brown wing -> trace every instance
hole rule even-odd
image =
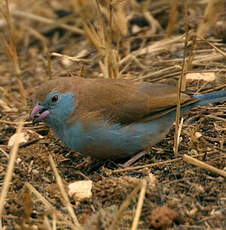
[[[76,109],[69,119],[69,122],[73,122],[79,116],[88,121],[94,119],[101,119],[103,118],[118,122],[122,124],[126,124],[141,120],[144,118],[151,120],[153,114],[159,111],[166,113],[166,109],[171,108],[177,104],[177,95],[176,88],[172,86],[161,84],[151,84],[142,82],[140,83],[127,80],[101,79],[85,79],[77,78],[76,89],[75,87],[76,95]],[[181,102],[183,103],[193,101],[192,97],[183,93]]]
[[[71,92],[75,93],[75,110],[69,118],[67,122],[71,123],[80,118],[87,122],[94,119],[101,119],[103,118],[118,122],[122,124],[127,124],[144,119],[151,119],[154,113],[156,118],[156,112],[166,113],[166,109],[176,105],[177,101],[177,97],[176,88],[172,86],[161,84],[152,84],[141,82],[135,82],[128,80],[102,79],[104,78],[88,79],[76,77],[77,78],[61,78],[50,81],[42,87],[41,93],[39,90],[39,97],[43,98],[46,93],[52,90],[57,90],[61,92]],[[193,98],[186,94],[182,94],[182,103],[188,102],[193,100]]]

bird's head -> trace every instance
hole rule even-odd
[[[53,82],[50,82],[40,87],[36,92],[33,100],[35,100],[34,103],[35,104],[30,115],[30,117],[33,121],[33,123],[36,123],[40,121],[44,121],[45,122],[53,128],[58,127],[64,124],[66,120],[73,111],[74,109],[75,95],[71,92],[64,92],[64,90],[62,90],[60,86],[58,87],[54,87],[51,83]]]

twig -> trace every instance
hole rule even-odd
[[[112,230],[116,229],[116,225],[119,219],[123,212],[129,205],[131,200],[136,194],[139,190],[141,186],[140,182],[134,189],[127,197],[123,202],[115,216],[112,222],[112,223],[108,229],[108,230]]]
[[[207,43],[218,52],[221,54],[222,54],[222,55],[225,59],[226,55],[226,52],[225,52],[221,49],[216,46],[211,42],[206,39],[203,38],[199,36],[199,40],[200,38],[201,40],[206,42]]]
[[[150,164],[142,165],[134,167],[130,167],[122,169],[117,169],[111,172],[114,173],[120,173],[122,172],[135,170],[144,168],[153,167],[166,164],[176,162],[182,160],[182,158],[180,157],[175,159],[169,160],[168,160],[161,162],[154,163]]]
[[[151,55],[155,55],[159,52],[161,52],[169,47],[173,44],[177,42],[182,40],[184,36],[178,35],[180,36],[176,36],[169,39],[165,39],[160,41],[155,42],[152,44],[148,46],[143,48],[136,51],[134,51],[130,53],[122,59],[120,61],[120,65],[121,65],[128,61],[133,56],[137,57],[143,55],[147,54]]]
[[[72,207],[70,203],[70,201],[65,191],[63,183],[61,178],[58,172],[55,164],[53,159],[51,155],[49,155],[49,160],[52,168],[56,177],[57,183],[58,185],[62,195],[67,208],[69,213],[71,216],[75,225],[79,227],[80,229],[81,227],[77,219],[77,217],[76,217]]]
[[[177,131],[175,131],[174,148],[175,154],[179,153],[178,152],[178,147],[180,142],[180,138],[181,132],[183,125],[183,116],[180,121],[179,119],[179,124],[176,125],[178,125],[177,127]]]
[[[66,55],[54,52],[52,52],[51,54],[50,52],[50,56],[54,56],[64,58],[69,60],[73,62],[83,62],[88,63],[91,61],[84,58],[82,58],[75,56],[77,57],[73,57]]]
[[[33,144],[39,141],[41,138],[36,138],[36,139],[29,141],[25,143],[19,145],[19,148],[23,148]]]
[[[0,147],[0,151],[9,159],[9,155],[6,151],[1,148]]]
[[[184,50],[182,66],[182,70],[178,81],[177,92],[177,99],[176,118],[176,122],[174,140],[174,147],[173,147],[175,157],[178,153],[179,141],[180,134],[179,129],[180,131],[180,122],[181,110],[180,112],[181,104],[181,91],[185,89],[185,84],[183,84],[183,82],[185,79],[185,72],[187,71],[188,67],[186,58],[186,54],[188,49],[188,42],[189,38],[188,24],[187,13],[188,15],[187,8],[187,3],[185,0],[185,25],[186,29],[184,45]]]
[[[58,229],[56,227],[57,218],[56,220],[56,214],[54,212],[52,218],[53,219],[52,224],[53,228],[52,226],[53,230],[54,230]]]
[[[21,122],[16,122],[8,121],[0,119],[0,123],[2,123],[12,125],[17,125]],[[23,124],[30,124],[31,126],[32,122],[23,122]]]
[[[39,200],[43,203],[48,210],[52,210],[52,214],[54,212],[60,219],[67,223],[70,227],[71,228],[74,230],[78,230],[80,228],[75,227],[69,219],[54,207],[35,189],[32,185],[26,182],[25,185]]]
[[[141,189],[139,198],[136,211],[134,219],[132,225],[131,230],[136,230],[138,225],[141,213],[144,200],[146,191],[147,183],[148,182],[144,179],[143,181],[142,179],[141,185]]]
[[[19,89],[23,105],[27,105],[26,100],[26,93],[22,80],[21,71],[19,62],[19,58],[17,53],[16,42],[16,34],[13,23],[12,24],[11,17],[9,7],[8,0],[5,0],[6,6],[6,14],[4,14],[8,27],[9,31],[9,42],[7,42],[2,36],[1,38],[2,44],[5,50],[5,52],[8,57],[12,62],[16,76],[17,82]]]
[[[206,170],[211,171],[224,177],[226,177],[226,172],[217,168],[213,166],[209,165],[208,164],[194,158],[185,154],[183,156],[183,160],[184,160],[189,163],[197,166]]]
[[[177,0],[173,0],[172,2],[171,0],[171,5],[169,17],[169,22],[167,26],[166,33],[166,37],[170,37],[172,34],[175,28],[177,22],[178,16],[178,12],[179,14],[178,9],[179,1]]]
[[[10,184],[10,182],[12,178],[13,171],[16,158],[17,152],[18,152],[19,142],[18,134],[20,134],[22,130],[23,126],[23,122],[21,121],[18,126],[16,134],[17,134],[14,145],[13,146],[10,152],[10,157],[9,162],[7,167],[7,171],[5,176],[4,181],[1,192],[0,199],[0,219],[2,218],[3,206],[4,208],[5,201],[8,191]],[[2,229],[2,226],[0,226],[0,229]]]
[[[217,0],[209,0],[207,5],[206,6],[204,15],[203,20],[199,25],[197,31],[197,36],[200,37],[204,37],[210,28],[214,25],[221,14],[222,12],[223,14],[224,7],[223,2],[225,1]]]
[[[17,10],[12,11],[12,13],[13,15],[21,17],[26,18],[43,23],[53,25],[58,26],[69,31],[80,34],[84,34],[83,30],[80,29],[74,26],[72,26],[65,24],[56,22],[56,20],[55,19],[51,19],[43,17],[26,12]]]
[[[44,226],[46,230],[52,230],[51,226],[47,217],[45,215],[44,218]]]
[[[47,63],[48,69],[47,67],[48,73],[48,79],[46,80],[50,80],[53,79],[52,76],[52,66],[51,59],[51,55],[48,51],[47,53]]]
[[[211,216],[205,217],[202,219],[194,222],[194,224],[199,224],[208,220],[214,219],[215,218],[219,216],[219,215],[223,215],[223,211],[224,213],[226,210],[226,208],[222,208],[220,211],[219,209],[217,214],[216,212],[216,214]]]

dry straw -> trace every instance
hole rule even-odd
[[[82,19],[83,27],[85,33],[88,39],[94,47],[98,50],[99,54],[103,57],[99,62],[100,68],[105,78],[113,78],[120,77],[119,66],[119,59],[118,48],[121,37],[127,35],[127,21],[126,17],[125,8],[126,1],[124,0],[117,1],[113,0],[107,1],[101,1],[95,0],[87,1],[75,0],[73,2],[76,9],[79,13]],[[117,46],[113,47],[113,42],[115,42]]]
[[[134,218],[132,225],[131,230],[136,230],[138,226],[140,217],[142,210],[144,200],[147,186],[147,182],[144,178],[141,182],[141,188],[139,198],[138,200],[136,212]]]
[[[9,161],[7,168],[7,169],[3,184],[1,191],[0,198],[0,221],[2,220],[2,216],[5,203],[10,184],[13,174],[14,167],[17,154],[19,145],[19,135],[22,131],[23,126],[23,122],[21,121],[18,126],[17,129],[16,134],[17,134],[14,145],[13,146],[10,152]],[[2,229],[2,224],[0,224],[0,229]]]
[[[31,184],[27,183],[25,183],[25,185],[29,190],[32,194],[34,194],[37,198],[45,207],[53,216],[56,215],[56,217],[60,220],[64,222],[64,225],[69,227],[74,230],[80,230],[81,228],[75,226],[75,224],[71,222],[70,218],[66,215],[63,213],[62,213],[53,206],[52,206],[50,202],[46,200],[46,198],[41,195]]]
[[[120,217],[124,214],[123,213],[128,206],[129,206],[131,202],[134,198],[140,189],[141,189],[142,183],[139,183],[134,189],[127,197],[123,202],[120,207],[118,211],[114,217],[112,222],[109,228],[109,230],[113,230],[117,228],[117,224],[119,224]]]
[[[68,210],[68,212],[70,215],[75,225],[80,229],[81,229],[81,227],[74,212],[69,199],[65,190],[64,187],[62,180],[58,172],[55,164],[53,159],[51,155],[50,154],[49,159],[50,163],[56,177],[57,183],[60,190],[61,194],[63,198],[63,202],[64,202]]]
[[[216,22],[221,13],[225,9],[224,4],[224,0],[208,0],[208,4],[206,6],[203,20],[201,24],[199,26],[197,30],[197,36],[200,37],[204,37],[208,31]]]
[[[184,153],[183,158],[184,160],[189,163],[195,165],[208,171],[210,171],[220,175],[221,176],[226,177],[226,172],[223,170],[221,170],[215,167],[201,161],[185,154]]]
[[[4,17],[7,23],[9,31],[9,42],[2,36],[0,37],[2,44],[9,59],[12,61],[14,69],[16,75],[17,83],[19,87],[21,98],[23,105],[26,105],[26,91],[25,91],[21,76],[21,72],[18,55],[17,56],[16,41],[16,32],[12,23],[10,15],[9,8],[8,0],[5,0],[5,11],[2,9],[0,9],[0,11]]]
[[[152,82],[174,77],[180,76],[178,91],[177,131],[175,135],[175,152],[177,152],[182,124],[179,119],[180,95],[181,89],[185,89],[185,82],[184,77],[185,73],[190,72],[191,66],[196,66],[201,67],[208,62],[213,62],[218,60],[222,60],[226,56],[224,51],[216,46],[218,41],[208,42],[204,38],[209,29],[216,21],[218,16],[221,11],[220,6],[223,0],[209,0],[205,12],[204,19],[198,28],[197,33],[197,38],[208,43],[213,49],[198,50],[196,37],[189,34],[187,29],[185,35],[171,36],[177,25],[176,21],[178,14],[178,0],[173,0],[172,2],[167,30],[165,39],[146,44],[135,51],[124,52],[123,54],[119,53],[119,48],[125,48],[125,44],[120,44],[120,39],[127,35],[128,24],[127,17],[126,6],[129,1],[121,0],[102,1],[96,0],[71,0],[82,21],[82,29],[78,26],[71,26],[59,20],[47,18],[23,11],[14,10],[10,13],[15,17],[21,19],[27,19],[48,25],[54,25],[74,33],[86,36],[89,41],[96,49],[100,57],[99,66],[104,77],[109,78],[121,77],[125,73],[129,72],[132,64],[134,63],[142,70],[135,73],[140,74],[139,80],[146,80]],[[58,186],[61,193],[63,202],[68,211],[67,214],[58,210],[29,183],[24,184],[28,189],[47,210],[47,213],[43,221],[45,228],[55,230],[58,226],[68,227],[75,230],[81,229],[63,185],[55,164],[50,155],[50,162],[56,177]],[[18,58],[16,50],[16,39],[15,30],[11,21],[9,12],[8,1],[6,0],[6,11],[1,10],[6,20],[10,34],[8,43],[2,36],[2,43],[8,56],[11,59],[14,66],[21,97],[24,103],[26,95],[21,78],[21,72]],[[136,197],[139,191],[138,201],[131,228],[133,230],[138,229],[141,214],[147,186],[146,181],[141,181],[127,197],[122,203],[117,213],[114,217],[111,225],[109,229],[116,229],[118,226],[118,220]],[[140,170],[140,169],[179,163],[183,160],[197,166],[213,172],[225,177],[225,171],[216,168],[198,160],[190,156],[185,155],[175,159],[152,163],[124,169],[117,169],[110,173],[122,173],[128,171]],[[159,5],[155,8],[160,8],[163,1],[142,1],[138,4],[136,0],[132,0],[131,5],[139,7],[142,14],[150,24],[148,35],[156,34],[157,29],[162,29],[159,23],[154,17],[155,14],[148,8]],[[15,143],[10,153],[10,158],[0,197],[0,217],[2,217],[5,202],[12,177],[14,164],[19,144]],[[164,59],[163,54],[174,46],[177,51],[184,47],[184,52],[190,51],[187,59],[176,58]],[[52,78],[51,73],[51,64],[50,59],[51,55],[77,62],[88,64],[93,61],[77,57],[72,57],[51,52],[48,56],[48,66],[49,78]],[[39,32],[29,27],[27,31],[39,40],[48,54],[48,42]],[[145,72],[148,64],[140,60],[144,57],[148,57],[150,66],[159,65],[156,70]],[[12,125],[17,125],[17,122],[8,121],[4,118],[0,123]],[[21,122],[16,132],[21,133],[22,126]],[[193,46],[188,50],[190,41]],[[223,118],[214,117],[214,119],[218,119],[223,121]],[[225,85],[220,85],[219,89],[225,87]],[[218,71],[219,64],[214,71]],[[185,5],[185,18],[187,9]]]

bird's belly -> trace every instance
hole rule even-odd
[[[143,123],[136,123],[126,126],[122,126],[119,124],[112,124],[104,121],[100,123],[96,124],[92,124],[92,126],[84,127],[80,122],[76,122],[73,126],[65,127],[60,133],[56,133],[61,139],[65,145],[74,150],[93,157],[98,158],[123,158],[134,154],[144,149],[148,146],[154,145],[162,140],[169,131],[170,127],[172,126],[172,122],[159,122],[158,119]]]

